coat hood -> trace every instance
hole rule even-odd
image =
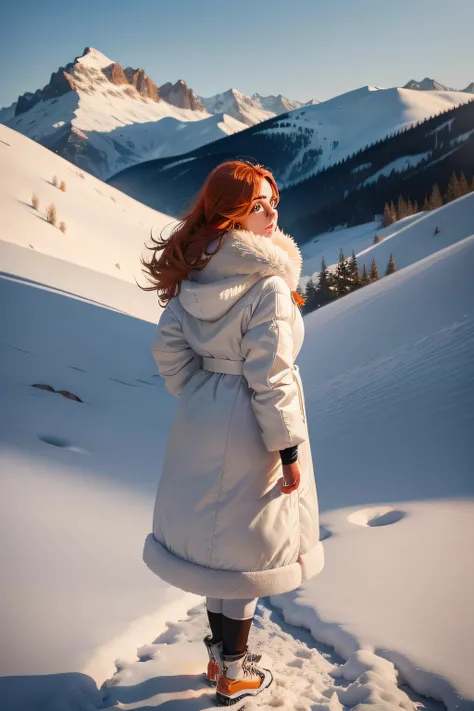
[[[210,259],[203,270],[191,272],[190,278],[182,281],[178,298],[184,310],[193,316],[206,321],[214,321],[225,315],[236,302],[259,280],[268,276],[279,276],[283,278],[291,290],[296,290],[302,267],[302,257],[298,245],[290,236],[277,229],[271,238],[258,236],[251,232],[242,230],[230,231],[224,235],[220,249]],[[210,245],[208,251],[212,252],[218,246],[218,237]]]

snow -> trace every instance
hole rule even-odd
[[[202,105],[209,113],[215,114],[224,113],[243,123],[247,126],[251,126],[273,117],[276,114],[271,110],[265,109],[259,101],[254,97],[249,97],[235,89],[231,89],[225,92],[209,97],[198,97]]]
[[[301,247],[303,259],[303,267],[300,285],[304,288],[309,277],[318,282],[322,258],[324,257],[328,266],[336,265],[339,258],[339,252],[342,247],[346,257],[350,257],[353,250],[357,253],[373,244],[374,237],[380,230],[380,221],[375,221],[349,228],[342,228],[320,234],[312,240],[304,243]]]
[[[376,261],[381,274],[384,271],[392,254],[399,269],[414,263],[474,233],[474,192],[433,211],[418,214],[410,218],[406,218],[378,231],[383,241],[371,246],[357,254],[359,269],[363,270],[364,263],[369,271],[373,257]],[[436,228],[440,231],[435,234]]]
[[[0,403],[0,448],[2,569],[0,696],[3,711],[90,711],[101,708],[214,708],[213,693],[204,683],[206,618],[202,599],[171,588],[150,574],[140,559],[143,539],[150,526],[155,489],[176,401],[164,389],[149,350],[160,309],[155,298],[134,286],[138,260],[151,223],[163,225],[167,219],[87,175],[82,180],[71,165],[22,136],[0,126],[0,331]],[[465,711],[474,707],[472,585],[473,494],[474,342],[474,236],[467,237],[471,214],[469,196],[438,210],[439,225],[446,212],[446,245],[388,277],[307,316],[305,345],[298,360],[305,386],[309,424],[321,505],[327,564],[321,575],[290,594],[261,599],[249,644],[271,655],[276,682],[245,708],[342,711],[346,709]],[[45,204],[54,197],[75,234],[62,235],[26,204],[33,189]],[[418,230],[437,214],[431,213],[402,228],[416,243]],[[31,386],[36,383],[75,393],[83,403]],[[46,183],[54,173],[69,186],[60,204],[57,189]],[[351,235],[351,242],[366,240],[374,225]],[[397,224],[385,242],[404,244]],[[115,248],[121,253],[122,270],[114,272]]]
[[[170,217],[151,209],[86,173],[18,133],[4,126],[0,126],[0,185],[1,239],[110,276],[133,284],[141,275],[139,256],[145,252],[143,245],[150,242],[150,231],[157,235],[172,221]],[[64,234],[46,222],[44,215],[47,206],[53,203],[57,207],[58,222],[64,220],[68,231]],[[66,192],[62,192],[50,183],[54,176],[66,182]],[[33,193],[39,197],[39,213],[30,206]]]
[[[286,187],[306,179],[311,175],[345,159],[360,150],[398,131],[423,121],[436,114],[472,100],[472,94],[453,91],[422,92],[415,90],[394,88],[384,89],[368,86],[349,92],[317,105],[307,106],[292,112],[290,117],[282,120],[283,125],[290,122],[291,126],[276,126],[267,130],[283,134],[293,134],[299,127],[304,131],[313,131],[306,146],[289,166],[281,181],[281,187]],[[304,159],[306,152],[316,150],[323,151],[316,164],[314,159],[305,164]]]
[[[399,173],[403,172],[411,168],[415,167],[420,163],[426,160],[430,157],[431,153],[430,151],[418,154],[400,157],[389,163],[364,181],[363,186],[369,185],[376,182],[380,176],[389,176],[392,172]]]

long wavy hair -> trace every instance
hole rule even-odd
[[[155,238],[151,234],[152,246],[145,245],[153,254],[148,262],[143,256],[140,260],[150,286],[140,288],[149,291],[157,291],[160,303],[163,307],[170,299],[179,294],[181,282],[188,277],[191,271],[203,269],[209,260],[221,247],[222,239],[226,232],[241,228],[240,222],[249,215],[253,207],[252,200],[259,195],[262,178],[268,180],[274,197],[279,201],[279,192],[273,174],[261,166],[241,161],[229,161],[219,165],[210,173],[198,195],[192,208],[178,224],[168,238]],[[207,250],[208,246],[216,237],[220,237],[217,249],[210,254]]]

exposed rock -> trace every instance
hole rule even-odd
[[[162,98],[169,103],[179,108],[188,109],[195,111],[204,111],[204,108],[194,92],[183,80],[179,80],[174,85],[170,82],[168,82],[159,87],[159,93]]]
[[[156,85],[146,74],[143,69],[135,69],[128,67],[123,71],[127,79],[128,83],[135,87],[139,94],[145,98],[149,98],[155,101],[159,101],[159,93]]]
[[[107,78],[110,82],[116,85],[127,84],[129,83],[128,79],[123,69],[118,63],[113,63],[107,67],[103,68],[102,71]]]

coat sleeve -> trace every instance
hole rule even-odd
[[[282,450],[299,444],[307,439],[307,432],[298,384],[293,369],[293,342],[292,333],[293,305],[290,293],[286,285],[279,285],[274,282],[266,286],[258,304],[250,319],[242,341],[244,375],[252,392],[252,407],[261,429],[264,443],[269,451]]]
[[[160,374],[163,378],[167,389],[171,394],[179,396],[186,384],[192,376],[201,366],[201,359],[189,345],[184,336],[181,322],[168,302],[161,316],[152,346],[152,353]]]

